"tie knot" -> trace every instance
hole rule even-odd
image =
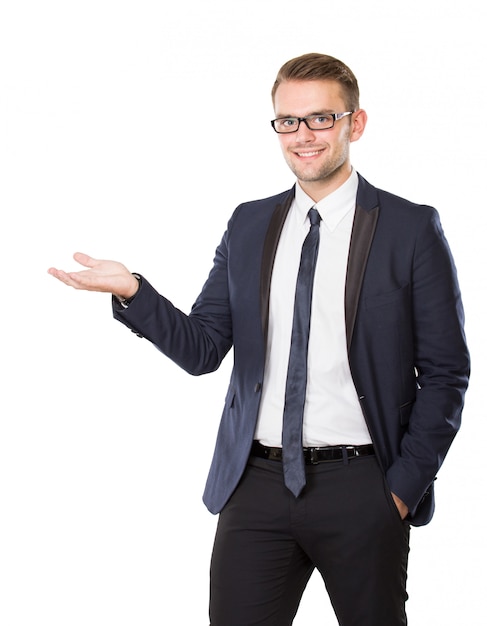
[[[321,217],[317,209],[313,207],[309,210],[308,215],[310,222],[312,226],[319,225],[320,221],[321,221]]]

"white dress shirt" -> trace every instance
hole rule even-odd
[[[308,378],[303,427],[303,446],[358,445],[371,443],[371,439],[364,419],[350,372],[346,343],[344,303],[345,278],[358,183],[357,173],[353,170],[351,176],[343,185],[316,204],[296,183],[296,195],[286,219],[277,249],[271,283],[267,354],[260,411],[254,438],[268,446],[281,446],[283,410],[293,317],[295,290],[302,245],[310,227],[308,212],[311,207],[315,206],[321,216],[319,249],[314,283],[308,356]]]

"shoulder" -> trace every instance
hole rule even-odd
[[[448,247],[438,211],[431,206],[414,202],[384,190],[375,187],[361,177],[359,181],[359,188],[357,196],[357,211],[376,212],[377,219],[374,235],[374,245],[405,254],[408,249],[412,254],[431,249],[446,250]]]
[[[236,207],[229,221],[229,232],[237,228],[240,232],[240,229],[253,229],[266,228],[277,209],[289,207],[294,197],[295,190],[294,185],[292,188],[281,193],[264,198],[245,202]]]
[[[359,185],[357,195],[357,207],[369,211],[378,210],[378,223],[390,229],[407,230],[411,228],[415,230],[423,226],[441,233],[441,225],[438,212],[434,207],[424,204],[417,203],[374,186],[365,179],[359,175]]]
[[[357,195],[357,204],[362,208],[366,210],[371,210],[377,208],[387,211],[402,212],[416,217],[423,215],[437,213],[436,209],[428,205],[414,202],[374,186],[359,174],[359,183]]]
[[[294,198],[295,190],[294,185],[292,188],[277,194],[264,198],[245,202],[239,205],[235,211],[235,212],[246,211],[259,211],[267,209],[272,209]]]

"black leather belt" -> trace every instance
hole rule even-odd
[[[343,445],[324,447],[304,447],[303,452],[305,460],[305,464],[312,465],[327,462],[333,462],[360,457],[374,455],[375,453],[373,445],[369,444],[368,445],[350,446]],[[275,461],[282,461],[282,448],[265,446],[254,440],[251,450],[251,456],[254,456]]]

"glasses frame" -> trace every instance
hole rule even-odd
[[[314,132],[316,132],[333,129],[335,122],[345,117],[354,113],[354,111],[346,111],[348,112],[336,113],[325,113],[321,115],[326,115],[332,117],[333,121],[332,125],[326,128],[320,129],[311,128],[308,121],[312,118],[319,117],[319,114],[314,114],[307,116],[303,117],[287,116],[277,118],[271,121],[271,125],[275,132],[279,134],[289,134],[293,133],[298,132],[301,122],[304,122],[308,129]],[[275,122],[279,121],[282,120],[294,120],[298,122],[297,128],[287,131],[280,131],[276,129]]]

